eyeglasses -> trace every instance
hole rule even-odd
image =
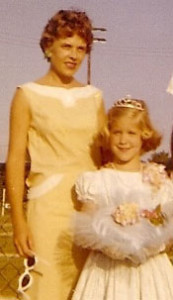
[[[19,278],[18,287],[17,291],[22,294],[32,285],[33,281],[33,278],[31,274],[30,273],[31,269],[32,271],[36,265],[38,261],[38,258],[35,256],[31,257],[29,257],[24,259],[24,265],[25,269],[24,274],[23,272]]]

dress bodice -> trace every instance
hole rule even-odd
[[[92,201],[100,205],[115,205],[119,204],[123,202],[135,202],[139,204],[143,208],[155,208],[158,204],[162,203],[163,204],[170,201],[173,201],[173,184],[169,179],[165,179],[164,184],[156,191],[154,191],[151,184],[145,182],[144,177],[142,172],[127,172],[115,170],[115,169],[104,168],[95,172],[87,172],[78,178],[78,180],[76,184],[76,188],[78,195],[79,200],[84,201]]]
[[[28,83],[20,87],[29,107],[31,115],[31,121],[28,133],[28,149],[31,160],[31,169],[30,176],[28,181],[33,181],[35,177],[46,177],[59,171],[62,172],[74,168],[88,166],[88,168],[96,166],[99,161],[99,153],[95,142],[98,133],[104,125],[104,114],[101,91],[94,87],[89,85],[84,87],[78,87],[67,89],[60,87],[54,87],[46,86],[35,83]]]

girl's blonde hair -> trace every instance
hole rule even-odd
[[[162,137],[160,133],[155,129],[151,122],[148,109],[146,104],[143,100],[133,99],[128,99],[124,98],[119,100],[112,106],[108,112],[108,130],[106,135],[109,135],[111,130],[116,122],[117,122],[118,118],[123,117],[125,116],[134,120],[141,131],[142,144],[142,148],[141,150],[142,154],[156,149],[160,144]]]

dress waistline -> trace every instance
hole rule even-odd
[[[58,184],[59,184],[62,179],[64,176],[63,174],[60,173],[52,175],[46,179],[41,183],[36,186],[31,187],[28,191],[27,196],[28,200],[35,199],[33,198],[37,198],[43,195],[49,191],[53,188]]]

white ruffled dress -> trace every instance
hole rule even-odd
[[[169,179],[165,179],[165,181],[157,191],[153,192],[151,184],[144,182],[142,173],[138,172],[124,172],[113,169],[106,168],[98,171],[84,173],[78,180],[76,184],[76,190],[78,195],[78,199],[82,202],[93,202],[99,206],[95,214],[90,214],[83,212],[79,212],[75,217],[75,239],[77,244],[83,247],[94,249],[90,254],[85,265],[73,294],[72,300],[173,300],[173,267],[166,253],[163,251],[166,243],[173,238],[173,184]],[[110,215],[114,208],[118,205],[127,202],[134,202],[138,203],[141,209],[153,210],[159,203],[167,217],[167,226],[155,226],[145,219],[142,226],[140,222],[133,226],[119,226],[120,231],[114,229]],[[114,260],[101,252],[108,247],[116,252],[113,253]]]

